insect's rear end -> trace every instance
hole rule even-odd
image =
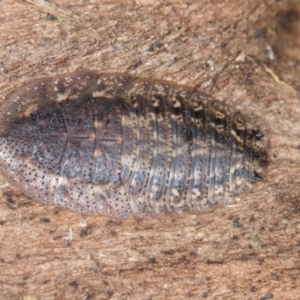
[[[86,214],[101,214],[115,217],[144,216],[151,215],[155,217],[167,214],[178,214],[201,211],[219,204],[227,203],[236,195],[248,189],[252,182],[258,179],[266,162],[266,152],[260,142],[262,134],[230,108],[206,95],[187,87],[170,84],[166,82],[140,79],[120,74],[98,74],[92,71],[81,71],[62,76],[37,80],[13,93],[0,110],[0,168],[11,180],[29,196],[37,200]]]

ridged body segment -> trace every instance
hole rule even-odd
[[[0,170],[27,195],[33,199],[85,214],[101,214],[112,217],[126,218],[131,216],[142,217],[150,216],[179,215],[189,212],[194,213],[231,201],[232,197],[246,191],[259,176],[266,161],[266,151],[260,141],[262,134],[229,107],[200,92],[187,87],[148,79],[141,79],[121,74],[99,74],[93,71],[80,71],[53,78],[42,78],[32,82],[12,94],[0,109]]]

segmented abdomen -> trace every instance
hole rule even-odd
[[[228,203],[234,195],[239,194],[245,190],[258,178],[266,159],[266,153],[259,140],[263,135],[229,107],[194,89],[161,81],[140,79],[120,74],[98,74],[92,71],[80,71],[53,78],[44,78],[33,82],[11,95],[0,111],[0,164],[1,170],[29,196],[37,200],[86,214],[101,214],[115,217],[144,216],[151,215],[155,217],[167,214],[178,214],[201,211],[219,204]]]

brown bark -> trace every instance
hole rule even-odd
[[[299,299],[300,289],[300,234],[299,210],[300,206],[300,113],[299,102],[300,84],[299,80],[300,58],[300,6],[298,0],[284,2],[271,0],[262,1],[238,0],[173,2],[151,1],[104,1],[99,4],[95,1],[81,1],[79,5],[69,0],[59,1],[60,6],[69,9],[80,17],[47,15],[43,7],[22,2],[5,0],[0,3],[0,69],[1,75],[0,90],[1,104],[9,93],[34,78],[55,75],[83,68],[94,69],[105,72],[124,72],[134,75],[168,80],[178,83],[196,86],[242,111],[260,125],[268,140],[269,164],[264,180],[233,204],[204,214],[177,219],[168,218],[156,220],[110,220],[101,216],[87,217],[38,204],[25,197],[6,181],[5,177],[0,177],[0,299],[247,299]]]

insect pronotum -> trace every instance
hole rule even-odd
[[[33,199],[84,214],[100,214],[112,217],[126,218],[131,216],[142,217],[149,216],[180,215],[188,212],[196,213],[224,203],[229,203],[233,197],[249,189],[253,182],[259,179],[266,161],[266,151],[260,140],[263,136],[262,132],[255,128],[231,108],[207,95],[188,87],[150,79],[139,79],[125,74],[100,74],[94,71],[78,71],[53,78],[48,77],[35,80],[13,93],[0,109],[0,169],[11,182]]]

